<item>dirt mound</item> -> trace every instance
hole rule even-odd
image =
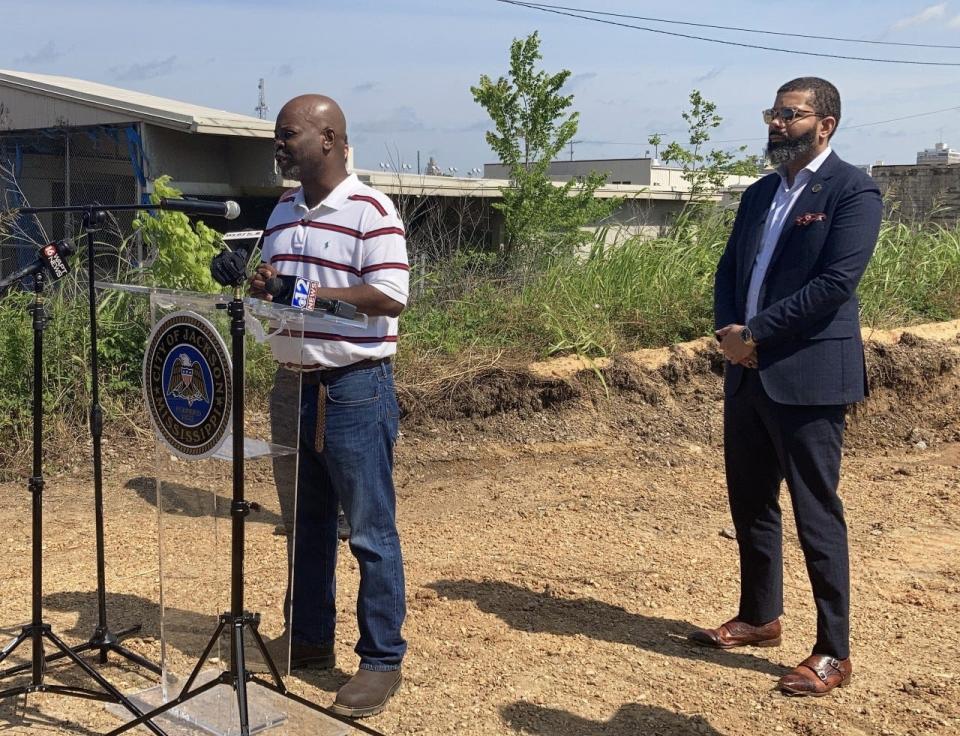
[[[477,431],[508,430],[514,418],[527,419],[532,414],[550,410],[564,413],[565,421],[582,425],[579,430],[591,435],[629,430],[641,437],[673,438],[713,444],[719,442],[719,404],[722,400],[723,361],[712,339],[705,338],[664,348],[641,350],[609,358],[591,359],[573,356],[526,365],[496,366],[458,373],[449,380],[440,379],[425,387],[401,382],[400,394],[407,427],[413,428],[424,422],[470,419]],[[892,444],[960,441],[960,320],[888,331],[864,330],[870,395],[867,401],[851,409],[848,443],[851,447],[880,447]]]

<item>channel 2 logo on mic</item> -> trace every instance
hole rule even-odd
[[[313,310],[316,302],[319,283],[301,278],[297,278],[295,284],[290,306],[305,310]]]

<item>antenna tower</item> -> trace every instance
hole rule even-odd
[[[259,92],[258,104],[255,109],[259,118],[263,120],[266,116],[266,113],[269,112],[269,108],[266,103],[265,94],[265,82],[263,78],[260,78],[258,86]]]

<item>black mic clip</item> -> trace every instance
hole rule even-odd
[[[212,259],[210,266],[211,275],[215,281],[223,286],[241,286],[246,279],[247,254],[245,250],[223,250]]]
[[[356,318],[357,310],[356,305],[336,299],[316,298],[314,309],[345,319],[352,320]]]

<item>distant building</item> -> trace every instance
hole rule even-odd
[[[960,166],[955,165],[926,163],[919,165],[889,165],[872,167],[871,173],[882,193],[888,216],[916,221],[927,221],[951,227],[960,222]]]
[[[885,165],[883,160],[877,160],[874,164],[869,164],[857,165],[856,167],[868,175],[872,175],[873,169],[876,167],[880,167]]]
[[[932,149],[927,149],[917,153],[916,162],[919,165],[927,165],[960,164],[960,152],[948,147],[946,143],[941,142],[936,144]]]
[[[656,158],[631,158],[627,159],[606,159],[563,161],[552,161],[546,173],[549,179],[560,182],[566,182],[573,178],[584,177],[597,171],[607,175],[607,185],[622,185],[636,187],[648,187],[656,191],[685,192],[690,191],[690,184],[684,179],[682,169],[661,164]],[[509,169],[502,164],[494,163],[484,165],[484,178],[509,179]],[[725,188],[744,188],[758,178],[732,175],[727,177]]]

